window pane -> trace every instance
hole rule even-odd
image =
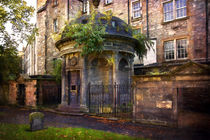
[[[187,56],[187,40],[185,39],[180,39],[182,40],[177,40],[176,44],[177,50],[177,58],[186,58]]]
[[[133,17],[136,18],[140,17],[141,15],[140,11],[141,13],[140,2],[139,1],[137,2],[132,3],[132,7]]]
[[[105,4],[108,4],[112,2],[112,0],[105,0]]]
[[[185,17],[186,15],[186,0],[176,0],[176,18]]]
[[[173,60],[174,58],[174,46],[173,41],[166,41],[168,42],[164,42],[164,55],[166,60]]]
[[[164,3],[163,8],[164,6],[163,10],[164,8],[164,21],[169,21],[173,19],[173,2],[172,1],[170,2]]]
[[[133,32],[134,35],[137,35],[141,33],[141,29],[134,29]]]

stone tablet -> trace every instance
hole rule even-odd
[[[30,126],[30,130],[33,131],[44,129],[44,114],[40,112],[34,112],[30,114],[29,117]]]

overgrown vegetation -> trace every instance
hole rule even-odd
[[[151,48],[153,44],[153,42],[143,34],[139,33],[140,34],[133,34],[133,37],[138,40],[138,45],[134,48],[137,55],[138,55],[139,59],[143,58],[146,54],[148,49],[152,49]]]
[[[97,12],[92,12],[86,24],[78,23],[76,23],[76,21],[71,24],[66,26],[65,38],[69,38],[74,39],[75,43],[76,41],[75,48],[81,47],[82,51],[81,54],[82,56],[94,53],[101,53],[103,49],[103,43],[104,39],[103,36],[104,36],[106,32],[105,31],[106,27],[101,24],[96,24],[96,18]]]
[[[58,59],[53,62],[54,64],[53,63],[54,67],[52,74],[55,78],[57,83],[60,84],[61,82],[61,75],[62,61],[59,59]]]
[[[91,129],[79,128],[60,128],[50,127],[47,129],[42,130],[33,132],[26,130],[29,130],[29,125],[22,125],[8,124],[4,124],[0,123],[0,139],[3,140],[145,140],[142,138],[136,138],[124,135],[96,130]]]
[[[21,67],[20,60],[20,59],[17,55],[17,46],[23,42],[23,40],[30,41],[34,38],[32,36],[31,38],[31,33],[35,31],[33,25],[29,23],[29,21],[33,14],[34,10],[34,8],[27,6],[26,2],[23,0],[0,0],[0,83],[6,82],[9,80],[13,80],[19,75]]]
[[[61,33],[63,38],[69,38],[75,41],[76,42],[75,47],[76,48],[81,47],[82,51],[82,56],[90,54],[97,54],[101,53],[103,49],[103,45],[104,37],[106,34],[106,28],[107,26],[111,26],[111,22],[113,15],[112,13],[108,12],[104,13],[104,15],[99,18],[96,18],[96,17],[98,13],[94,10],[89,16],[86,23],[77,23],[77,20],[71,22],[71,24],[67,24],[65,30],[64,34],[63,35],[61,31],[59,35],[55,35],[53,36],[57,38],[57,41],[59,37],[61,38]],[[139,58],[143,58],[147,51],[153,44],[145,35],[141,34],[136,34],[138,35],[133,35],[134,38],[138,40],[138,45],[134,48],[136,53],[139,57]],[[117,25],[117,31],[123,30],[127,32],[131,31],[131,26],[126,24],[122,24],[122,26]],[[106,21],[106,24],[102,23],[103,20]]]

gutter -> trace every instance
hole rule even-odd
[[[130,26],[130,0],[128,0],[128,23]]]
[[[150,0],[146,0],[146,15],[147,29],[147,38],[149,38],[149,22],[148,9],[148,1]]]
[[[208,50],[208,42],[209,44],[208,39],[208,34],[209,30],[208,27],[209,29],[208,25],[209,27],[208,18],[208,0],[205,0],[206,5],[205,3],[206,6],[205,9],[206,7],[206,62],[208,62],[208,56],[209,58],[208,53],[209,53]]]
[[[70,7],[69,4],[70,6],[70,1],[68,0],[67,1],[67,15],[68,13],[67,18],[69,21],[69,11],[70,13],[69,9],[70,11]]]

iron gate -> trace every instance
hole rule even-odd
[[[97,85],[91,85],[90,83],[88,87],[89,91],[89,109],[90,113],[96,113],[96,114],[105,116],[110,117],[130,118],[132,117],[132,95],[131,86],[127,84],[116,84],[116,83],[113,85],[103,85],[105,84]]]

